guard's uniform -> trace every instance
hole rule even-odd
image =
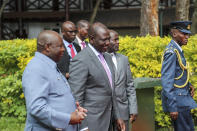
[[[193,109],[197,107],[197,105],[191,96],[189,85],[190,87],[189,78],[189,65],[186,61],[182,50],[178,44],[173,40],[168,44],[164,52],[162,66],[161,74],[162,74],[161,78],[162,88],[163,86],[162,93],[162,104],[164,112],[179,112],[178,117],[176,121],[172,121],[174,122],[175,131],[194,131],[194,126],[190,112],[192,108]]]

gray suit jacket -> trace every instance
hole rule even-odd
[[[79,101],[80,105],[88,110],[87,116],[80,126],[80,130],[86,127],[88,127],[90,131],[108,131],[110,127],[111,120],[112,114],[112,110],[116,110],[115,111],[117,115],[116,117],[119,118],[119,112],[118,112],[116,103],[113,98],[114,96],[113,90],[111,88],[110,83],[108,79],[108,77],[103,66],[97,57],[89,46],[88,46],[84,49],[71,61],[70,66],[70,74],[69,83],[72,91],[77,101]],[[104,54],[105,59],[110,69],[112,74],[113,86],[114,88],[114,76],[115,76],[113,68],[113,64],[111,58],[108,54]]]
[[[128,120],[129,118],[129,114],[137,114],[137,105],[136,92],[135,90],[132,76],[129,63],[128,61],[128,57],[118,53],[115,53],[116,58],[117,62],[117,68],[115,78],[115,89],[117,102],[120,112],[120,117],[124,120]]]
[[[35,56],[28,64],[23,74],[22,81],[22,85],[26,101],[27,115],[25,131],[52,131],[56,130],[67,131],[77,131],[77,125],[69,125],[71,113],[75,111],[76,107],[75,106],[75,101],[70,88],[67,81],[63,75],[59,72],[58,72],[56,67],[56,63],[46,56],[38,52],[36,52]]]

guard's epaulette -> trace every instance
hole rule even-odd
[[[165,53],[175,53],[174,50],[175,49],[171,46],[165,49]]]

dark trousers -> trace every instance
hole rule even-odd
[[[194,124],[192,118],[191,111],[189,110],[185,110],[187,111],[179,112],[178,111],[178,116],[177,120],[173,121],[174,127],[174,131],[194,131]]]

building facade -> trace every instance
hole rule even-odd
[[[8,2],[3,10],[3,14],[1,20],[1,39],[27,38],[36,38],[39,32],[45,29],[55,30],[60,33],[61,23],[66,20],[70,20],[76,22],[81,19],[89,20],[96,4],[97,0],[8,0]],[[108,26],[109,28],[117,30],[121,35],[130,35],[135,36],[139,34],[140,28],[140,18],[141,0],[101,0],[95,21],[101,22]],[[159,14],[163,13],[161,20],[162,20],[162,30],[164,33],[167,32],[167,27],[169,22],[175,19],[175,8],[176,0],[160,0],[159,9]],[[0,0],[0,7],[1,7],[6,0]]]

